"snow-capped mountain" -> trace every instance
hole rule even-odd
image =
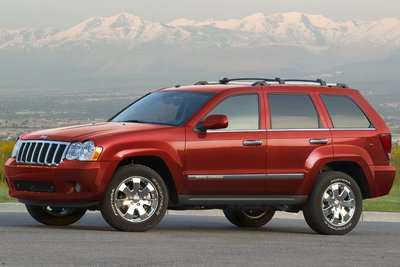
[[[213,20],[197,21],[182,19],[175,20],[168,24],[169,26],[178,27],[198,35],[206,35],[216,29],[228,33],[234,33],[236,37],[240,37],[244,41],[241,45],[246,46],[246,40],[251,42],[252,45],[280,44],[289,45],[324,46],[332,46],[355,45],[372,44],[394,46],[400,46],[400,21],[394,18],[385,19],[371,22],[354,20],[342,22],[329,19],[320,15],[312,15],[295,12],[290,12],[266,16],[262,13],[257,13],[238,20],[231,20],[223,21]]]
[[[349,82],[360,81],[370,85],[369,80],[397,80],[392,84],[399,84],[400,54],[400,20],[391,18],[374,21],[351,20],[347,21],[335,21],[320,15],[311,15],[294,12],[269,15],[258,13],[239,19],[198,21],[185,19],[178,19],[168,23],[153,22],[128,13],[121,13],[111,17],[92,17],[70,28],[61,30],[52,28],[38,29],[27,28],[17,29],[0,29],[0,87],[65,86],[105,86],[154,81],[162,82],[181,81],[191,81],[199,79],[217,79],[223,76],[245,76],[298,77],[307,78],[326,77],[333,81]]]
[[[36,30],[32,28],[23,28],[21,29],[12,30],[0,29],[0,51],[4,48],[24,48],[35,47],[40,42],[58,33],[58,31],[54,28],[47,28],[39,30]]]
[[[361,46],[370,45],[396,47],[400,47],[400,23],[398,19],[392,18],[375,21],[334,21],[320,15],[311,15],[294,12],[269,15],[258,13],[239,19],[234,19],[223,21],[210,19],[203,21],[198,21],[183,19],[178,19],[166,24],[149,21],[128,13],[123,13],[110,17],[96,17],[90,18],[66,30],[58,31],[52,28],[37,30],[27,28],[16,30],[0,30],[0,49],[39,48],[79,47],[88,48],[123,48],[130,49],[150,43],[167,44],[188,44],[195,47],[213,46],[220,47],[226,46],[237,47],[259,47],[269,45],[304,46],[308,48],[313,47],[330,47],[356,45]]]
[[[170,27],[157,22],[151,22],[131,14],[127,13],[121,13],[111,17],[96,17],[90,18],[67,30],[59,32],[53,36],[49,36],[39,41],[36,45],[40,47],[46,46],[55,48],[61,46],[79,46],[90,47],[94,45],[119,48],[126,48],[130,49],[142,44],[158,40],[165,43],[172,41],[178,41],[184,37],[181,30]]]

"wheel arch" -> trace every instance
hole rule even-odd
[[[122,166],[130,164],[138,164],[146,166],[154,170],[161,176],[165,183],[168,189],[169,193],[169,197],[173,204],[177,204],[179,202],[176,184],[174,180],[170,170],[166,162],[161,158],[156,156],[136,155],[137,156],[132,156],[124,158],[120,161],[115,171]]]
[[[360,164],[354,161],[334,161],[326,164],[320,171],[320,172],[331,171],[339,171],[347,174],[353,178],[355,180],[361,191],[363,199],[369,198],[371,194],[367,175],[364,170]]]

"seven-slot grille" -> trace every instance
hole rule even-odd
[[[30,140],[24,140],[21,144],[16,158],[17,162],[21,164],[40,165],[56,166],[62,162],[65,156],[69,143],[67,142],[48,141]]]

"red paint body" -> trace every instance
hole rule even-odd
[[[363,191],[364,198],[376,197],[388,194],[394,180],[395,170],[390,166],[379,138],[379,134],[390,134],[390,130],[379,116],[357,90],[314,86],[284,85],[253,86],[235,85],[208,85],[161,89],[168,90],[203,91],[215,92],[217,94],[182,126],[169,126],[152,124],[124,123],[110,122],[40,131],[22,135],[22,140],[37,140],[44,134],[49,140],[70,142],[91,140],[104,149],[100,157],[96,162],[83,162],[75,160],[65,160],[57,166],[49,167],[17,164],[15,158],[8,159],[5,169],[10,195],[22,201],[30,201],[47,204],[55,203],[88,204],[101,202],[109,182],[118,166],[142,157],[150,157],[157,158],[165,163],[172,180],[170,184],[171,195],[176,194],[174,207],[185,207],[185,203],[179,202],[180,196],[247,196],[251,195],[264,196],[307,196],[310,192],[317,176],[322,171],[344,163],[353,164],[363,171],[356,179]],[[244,93],[256,93],[259,98],[260,119],[258,131],[237,131],[231,132],[217,131],[199,132],[194,129],[214,106],[227,97]],[[267,98],[270,93],[309,94],[319,114],[322,129],[314,130],[281,130],[271,129],[269,109]],[[375,129],[361,130],[354,129],[336,130],[321,99],[319,94],[336,94],[348,96],[355,101],[374,124]],[[15,181],[40,182],[54,182],[56,193],[21,191],[16,189],[14,185]],[[302,179],[282,179],[278,174],[303,174]],[[261,144],[257,146],[243,146],[244,140],[260,140]],[[309,139],[327,139],[327,144],[310,144]],[[219,175],[239,175],[238,179],[220,179]],[[189,179],[189,175],[217,175],[198,179]],[[247,174],[268,175],[264,178],[240,177]],[[74,187],[78,182],[82,190],[78,193]]]

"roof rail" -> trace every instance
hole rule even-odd
[[[302,79],[284,79],[284,83],[286,83],[287,82],[296,84],[297,83],[316,83],[322,86],[334,87],[341,88],[349,88],[347,84],[343,83],[328,83],[321,79],[312,80]]]
[[[223,84],[227,84],[231,82],[238,81],[255,81],[250,85],[254,86],[267,85],[272,83],[273,84],[310,84],[308,83],[314,84],[318,84],[322,86],[334,87],[343,88],[349,88],[346,84],[342,83],[328,83],[321,79],[312,80],[304,79],[284,79],[278,78],[278,77],[274,79],[268,78],[236,78],[230,79],[225,77],[217,82],[200,81],[194,84],[196,85],[200,85]]]
[[[296,83],[294,82],[305,83],[317,83],[321,85],[321,86],[325,86],[327,85],[326,82],[321,79],[312,80],[302,79],[284,79],[285,83],[288,82],[292,82]]]

